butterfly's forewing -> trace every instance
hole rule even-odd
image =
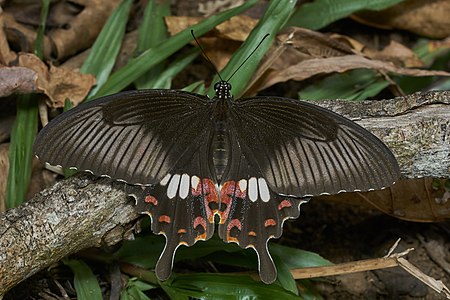
[[[191,155],[193,147],[197,147],[203,137],[203,133],[211,129],[204,122],[210,119],[211,105],[207,97],[189,93],[170,90],[147,90],[121,93],[102,98],[79,106],[56,118],[41,130],[34,145],[34,151],[40,159],[53,165],[60,165],[66,168],[72,167],[81,170],[88,170],[97,175],[104,175],[133,184],[150,185],[156,184],[173,169],[179,159],[186,154]]]
[[[41,131],[34,146],[35,153],[43,160],[51,164],[91,171],[97,175],[104,175],[133,184],[146,185],[146,189],[138,195],[138,211],[148,213],[152,219],[152,231],[157,234],[163,234],[166,238],[166,245],[157,265],[156,272],[159,278],[166,279],[170,276],[174,253],[179,245],[193,245],[196,241],[209,239],[214,231],[213,216],[217,209],[219,200],[214,182],[215,178],[208,146],[212,138],[214,127],[211,123],[212,105],[209,99],[203,96],[184,92],[165,90],[146,90],[113,95],[81,105],[56,118]]]
[[[259,170],[273,191],[280,194],[299,197],[324,194],[330,194],[346,191],[379,189],[391,185],[400,175],[398,164],[390,151],[379,139],[357,124],[333,112],[305,102],[290,99],[273,97],[254,97],[256,98],[240,99],[231,106],[230,123],[235,128],[236,136],[244,154],[249,158],[253,167]]]

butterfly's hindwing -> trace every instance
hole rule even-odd
[[[138,211],[150,214],[152,221],[152,231],[156,234],[163,234],[166,238],[166,244],[156,266],[157,277],[163,280],[170,276],[176,249],[181,245],[191,246],[198,241],[210,239],[214,232],[214,215],[218,212],[219,200],[216,185],[214,181],[214,175],[210,173],[210,156],[207,149],[208,141],[208,135],[204,135],[201,141],[202,143],[191,155],[185,154],[176,165],[158,184],[145,188],[142,199],[138,199]]]
[[[266,181],[256,167],[251,164],[242,153],[235,140],[233,144],[231,159],[223,177],[220,192],[220,208],[219,212],[220,220],[218,231],[221,238],[226,242],[233,242],[244,248],[252,248],[258,253],[258,266],[261,279],[268,284],[275,281],[277,272],[267,247],[268,240],[272,238],[279,238],[282,233],[283,222],[290,218],[298,218],[300,211],[300,205],[308,200],[292,197],[286,197],[273,192],[268,186]]]

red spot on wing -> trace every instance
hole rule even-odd
[[[265,219],[264,226],[265,227],[274,226],[276,225],[276,221],[273,219],[267,219],[266,221]]]
[[[160,223],[164,223],[163,222],[167,223],[171,223],[171,218],[167,215],[161,215],[158,220],[159,220]]]
[[[281,210],[286,207],[291,207],[292,205],[290,201],[288,200],[282,200],[278,206],[278,210]]]
[[[230,241],[233,242],[239,243],[238,239],[230,235],[231,231],[233,228],[237,228],[240,232],[242,228],[242,224],[240,220],[238,219],[234,219],[230,221],[227,226],[227,241],[230,242]]]
[[[220,220],[220,224],[224,224],[226,221],[230,212],[232,202],[234,197],[244,199],[247,197],[246,191],[242,191],[236,183],[235,181],[228,181],[223,184],[223,185],[220,191],[220,195],[221,203],[227,207],[224,210],[219,212]]]
[[[197,235],[195,238],[196,241],[201,240],[206,240],[207,236],[207,232],[206,221],[205,219],[199,216],[194,219],[193,228],[195,229],[199,226],[201,226],[203,229],[203,233]]]
[[[202,226],[206,231],[206,220],[200,216],[194,219],[193,227],[194,229],[198,227],[196,226]]]
[[[152,205],[156,206],[158,205],[158,201],[157,200],[154,196],[148,195],[147,195],[144,200],[147,203],[154,204]]]
[[[214,215],[217,211],[217,209],[211,210],[210,205],[212,203],[214,203],[217,205],[219,201],[217,190],[212,180],[207,178],[203,178],[201,186],[199,183],[195,188],[193,187],[191,188],[191,192],[193,196],[199,196],[203,195],[204,197],[204,202],[207,216],[208,220],[210,223],[214,223]]]

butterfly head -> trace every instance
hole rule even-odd
[[[226,81],[222,80],[214,84],[214,86],[215,94],[218,99],[222,99],[231,100],[232,98],[232,96],[230,92],[232,87],[231,88],[231,84]]]

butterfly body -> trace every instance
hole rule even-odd
[[[39,158],[51,164],[91,171],[98,176],[106,176],[145,188],[138,201],[138,209],[152,217],[152,232],[166,235],[166,245],[156,267],[156,274],[161,279],[167,279],[170,275],[176,249],[181,245],[189,246],[200,240],[207,240],[214,234],[215,216],[218,216],[218,234],[226,242],[235,242],[244,248],[253,247],[258,254],[260,277],[267,284],[276,280],[276,270],[267,248],[268,239],[281,237],[283,223],[286,219],[299,217],[300,206],[309,196],[346,191],[379,189],[391,185],[399,176],[399,169],[396,161],[389,149],[373,135],[355,123],[337,114],[306,102],[277,97],[257,97],[234,100],[230,93],[231,87],[229,83],[222,81],[215,85],[216,95],[213,99],[197,94],[173,90],[151,90],[127,92],[109,96],[81,105],[56,118],[40,132],[34,147]]]

